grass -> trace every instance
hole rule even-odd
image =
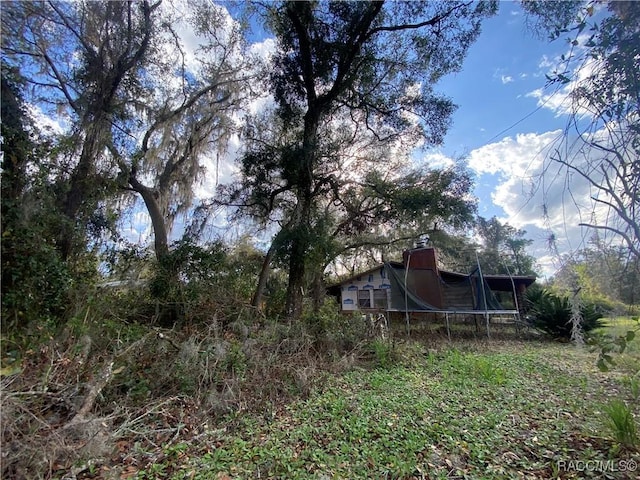
[[[241,479],[264,478],[298,479],[457,478],[484,479],[523,478],[584,478],[585,472],[568,466],[601,461],[609,470],[589,474],[594,478],[636,478],[637,473],[615,468],[617,461],[640,461],[637,450],[621,448],[608,429],[603,404],[623,391],[622,380],[611,373],[600,373],[595,366],[595,355],[572,346],[539,342],[494,341],[458,342],[427,349],[424,343],[413,341],[396,342],[392,364],[386,352],[371,366],[364,366],[331,378],[308,397],[262,414],[235,413],[216,429],[203,432],[195,442],[166,444],[160,457],[151,457],[150,463],[130,470],[131,477],[144,478]],[[628,421],[639,414],[638,403],[630,403]]]
[[[638,437],[636,425],[634,418],[632,409],[623,401],[619,399],[614,399],[602,407],[607,416],[609,425],[615,439],[622,445],[632,447],[638,444]]]

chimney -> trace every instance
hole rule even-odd
[[[428,269],[438,272],[436,253],[434,247],[426,247],[422,246],[414,249],[403,252],[403,262],[406,268],[408,263],[410,269]]]
[[[403,260],[404,266],[407,271],[406,288],[418,297],[427,303],[437,308],[444,308],[444,298],[438,272],[436,252],[433,247],[422,247],[409,250],[403,252]]]

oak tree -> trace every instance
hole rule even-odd
[[[479,33],[481,20],[495,12],[495,2],[318,2],[285,2],[264,5],[261,11],[267,27],[276,35],[278,47],[269,84],[283,125],[295,132],[293,140],[270,159],[281,173],[290,205],[286,218],[285,244],[288,260],[288,281],[286,314],[295,319],[301,314],[307,259],[323,222],[317,212],[322,208],[319,199],[325,198],[332,188],[332,177],[322,174],[331,150],[325,141],[333,119],[347,116],[382,142],[407,135],[419,135],[428,146],[441,142],[454,107],[451,101],[434,93],[433,86],[442,76],[459,68],[469,46]]]

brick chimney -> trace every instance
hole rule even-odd
[[[437,273],[438,270],[436,252],[433,247],[419,247],[411,250],[403,251],[403,262],[406,268],[408,263],[410,269],[429,269],[433,270]]]
[[[438,271],[436,252],[434,248],[430,247],[419,247],[403,252],[403,265],[409,270],[407,278],[407,288],[426,302],[435,307],[440,308],[444,308],[444,299]]]

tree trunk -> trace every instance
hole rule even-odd
[[[159,290],[152,289],[151,293],[156,299],[156,321],[158,325],[171,328],[182,318],[184,313],[182,305],[175,296],[175,289],[179,284],[179,268],[174,262],[168,261],[169,257],[168,231],[163,213],[157,199],[157,195],[154,190],[143,185],[131,174],[129,181],[132,189],[141,195],[151,219],[154,236],[154,249],[159,269],[162,286]]]
[[[285,308],[286,315],[291,320],[298,320],[302,313],[305,273],[305,257],[309,248],[313,193],[313,183],[318,131],[322,109],[315,101],[310,101],[309,108],[304,118],[304,130],[300,162],[298,169],[298,181],[296,194],[297,203],[291,224],[293,234],[291,244],[289,266],[289,278]]]
[[[313,306],[314,312],[318,313],[324,303],[325,297],[325,287],[323,279],[323,271],[318,270],[314,272],[313,279],[313,288],[312,292],[313,302]]]
[[[135,192],[140,194],[142,197],[151,219],[154,235],[154,250],[156,255],[156,259],[160,262],[169,254],[168,239],[168,232],[164,216],[156,197],[155,191],[143,185],[131,174],[129,182]]]
[[[92,185],[91,178],[98,153],[104,144],[103,122],[97,119],[87,130],[78,164],[71,177],[69,190],[63,201],[62,210],[68,221],[63,227],[58,242],[58,247],[64,260],[68,259],[75,251],[76,228],[85,224],[87,219],[87,215],[94,200],[97,196],[95,191],[96,185]],[[87,208],[83,209],[83,202]]]
[[[289,275],[286,298],[285,309],[286,316],[291,320],[297,320],[301,317],[303,306],[305,271],[305,256],[308,249],[308,226],[310,210],[310,204],[304,200],[298,204],[294,225],[292,229],[293,235],[289,255]]]
[[[273,258],[274,252],[275,254],[277,236],[275,237],[264,259],[257,283],[256,289],[252,298],[251,305],[260,308],[261,303],[263,294],[265,289],[269,274],[270,268],[270,264]]]

